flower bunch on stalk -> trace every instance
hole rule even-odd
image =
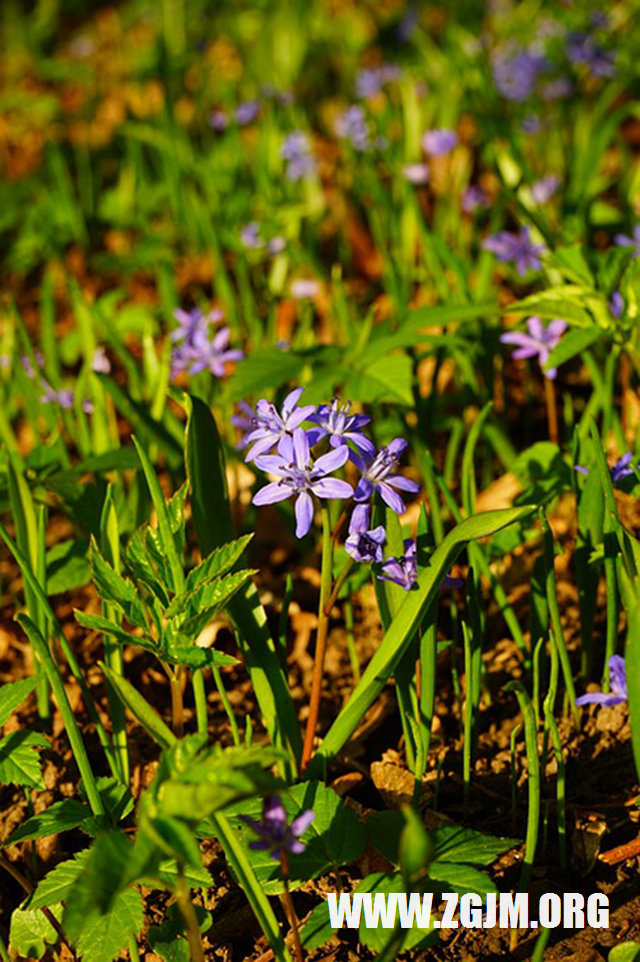
[[[295,498],[296,537],[302,538],[310,531],[317,503],[329,500],[355,501],[351,515],[345,547],[353,562],[381,565],[377,578],[394,582],[408,590],[416,583],[418,571],[416,542],[409,538],[405,543],[403,557],[384,559],[383,546],[387,539],[384,525],[372,525],[372,507],[377,497],[399,515],[405,511],[404,495],[418,493],[419,485],[399,472],[399,465],[408,445],[405,439],[398,437],[378,450],[364,431],[371,419],[367,415],[352,412],[350,404],[334,398],[330,404],[300,404],[304,388],[296,388],[287,395],[279,409],[272,403],[262,398],[253,409],[245,402],[232,422],[244,433],[238,446],[248,449],[244,459],[274,478],[254,495],[253,503],[259,505],[271,504]],[[355,485],[336,475],[349,461],[360,476]]]

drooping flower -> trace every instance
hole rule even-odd
[[[308,419],[319,426],[307,431],[311,447],[327,435],[333,448],[350,441],[363,453],[371,456],[375,455],[375,446],[362,432],[362,428],[372,420],[369,416],[360,414],[350,414],[350,401],[341,406],[338,399],[334,398],[331,404],[320,405],[315,413]]]
[[[614,241],[617,246],[628,247],[633,247],[634,251],[633,255],[634,259],[640,256],[640,223],[635,225],[632,236],[620,233],[615,235]]]
[[[410,493],[416,493],[419,489],[419,484],[401,475],[393,473],[398,466],[401,457],[407,446],[407,441],[401,438],[396,438],[387,445],[382,447],[378,453],[373,456],[367,454],[363,458],[358,455],[352,455],[352,459],[363,473],[358,483],[354,497],[357,502],[369,501],[374,491],[378,491],[384,502],[397,513],[401,515],[405,510],[405,504],[396,489]]]
[[[299,839],[313,822],[315,815],[311,809],[305,811],[288,825],[286,812],[281,800],[278,796],[270,796],[264,800],[262,820],[258,821],[242,814],[240,818],[258,835],[257,839],[250,842],[249,847],[254,850],[262,850],[269,851],[272,858],[279,862],[286,853],[299,854],[305,851],[306,845]]]
[[[384,526],[380,525],[370,530],[370,505],[356,504],[351,517],[348,536],[345,541],[345,549],[350,556],[359,562],[381,562],[383,558],[382,546],[387,538]]]
[[[404,540],[405,554],[399,558],[391,557],[386,560],[382,567],[382,572],[377,575],[378,579],[392,582],[409,591],[416,583],[418,575],[417,552],[417,546],[415,541],[410,538]]]
[[[443,128],[426,131],[423,135],[422,140],[422,147],[426,154],[433,157],[443,156],[449,153],[454,149],[458,142],[458,136],[456,132],[450,129]]]
[[[285,138],[281,150],[281,157],[287,161],[285,176],[288,181],[295,182],[313,175],[316,169],[316,163],[311,148],[311,144],[309,136],[305,131],[297,130],[291,133]]]
[[[514,262],[518,274],[522,276],[530,269],[538,269],[540,265],[539,255],[545,250],[544,246],[535,244],[531,241],[528,228],[525,226],[517,233],[502,231],[485,239],[482,244],[483,248],[495,254],[498,260],[502,262]]]
[[[298,402],[305,388],[297,388],[290,392],[284,400],[280,414],[274,404],[263,399],[258,402],[252,416],[255,428],[245,437],[245,445],[252,445],[245,458],[246,461],[251,461],[273,449],[284,438],[288,436],[316,411],[315,405],[308,405],[298,406]]]
[[[611,706],[629,701],[626,679],[625,659],[618,655],[612,655],[608,662],[611,693],[597,692],[588,693],[577,698],[576,705],[581,706],[587,704],[599,704],[607,706]]]
[[[262,470],[278,477],[278,481],[269,483],[253,496],[254,505],[272,504],[295,496],[296,537],[301,538],[308,533],[313,519],[314,507],[312,495],[322,499],[345,499],[353,496],[353,489],[349,483],[330,476],[332,472],[342,467],[348,459],[348,448],[342,445],[312,461],[307,434],[300,428],[294,428],[292,437],[287,435],[279,442],[277,455],[264,455],[255,459],[255,464]]]
[[[552,320],[546,328],[538,316],[532,316],[527,321],[528,333],[515,331],[506,332],[500,336],[500,342],[517,346],[512,356],[517,360],[537,357],[544,374],[550,380],[554,380],[558,371],[554,368],[545,370],[545,366],[552,351],[559,342],[567,326],[566,322],[558,319]]]

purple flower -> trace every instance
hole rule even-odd
[[[26,376],[30,379],[34,379],[36,376],[36,370],[29,355],[26,354],[21,356],[21,363]],[[42,369],[44,362],[43,356],[39,350],[35,348],[34,353],[35,361],[38,369]]]
[[[611,693],[600,692],[588,693],[576,699],[576,705],[581,706],[587,704],[599,704],[607,706],[611,706],[628,701],[628,695],[625,664],[624,658],[618,655],[612,655],[609,660],[609,672]]]
[[[633,247],[634,251],[633,256],[635,260],[640,254],[640,222],[634,226],[632,237],[624,234],[616,234],[614,239],[616,246],[629,247]]]
[[[480,208],[485,208],[489,206],[489,198],[484,190],[479,186],[473,185],[469,185],[465,190],[463,194],[461,203],[462,209],[465,213],[471,213]]]
[[[244,355],[240,349],[229,349],[230,331],[228,327],[222,327],[212,339],[207,335],[203,335],[201,339],[193,345],[191,350],[192,362],[189,370],[192,375],[207,369],[216,377],[223,377],[226,372],[226,364],[242,360]]]
[[[337,119],[335,125],[335,131],[338,137],[349,141],[354,149],[358,151],[367,151],[371,145],[370,140],[370,130],[363,109],[358,105],[354,105],[347,108]]]
[[[609,307],[612,314],[616,319],[620,318],[624,309],[624,301],[620,292],[616,290],[613,293],[609,302]]]
[[[311,150],[310,136],[302,130],[292,131],[285,139],[281,149],[281,157],[287,161],[285,176],[288,181],[295,182],[314,174],[316,167],[315,160]]]
[[[313,822],[315,815],[311,809],[305,811],[288,826],[286,812],[281,800],[278,796],[272,796],[264,799],[262,820],[258,821],[243,815],[239,817],[258,835],[258,839],[250,842],[249,847],[254,850],[268,850],[273,859],[280,861],[286,853],[299,854],[305,851],[306,845],[299,839]]]
[[[63,409],[68,410],[73,408],[74,400],[74,395],[72,390],[66,389],[55,389],[43,378],[42,385],[44,392],[40,399],[42,403],[51,403],[59,405]]]
[[[544,246],[533,244],[529,236],[529,229],[525,226],[517,233],[502,231],[485,239],[482,244],[483,248],[495,254],[499,261],[504,262],[514,261],[518,274],[522,276],[530,269],[536,269],[540,267],[539,255],[545,250]]]
[[[285,250],[286,246],[286,241],[284,237],[278,235],[270,239],[268,243],[268,251],[270,255],[274,256],[280,253]]]
[[[210,116],[210,124],[215,131],[222,132],[227,128],[229,121],[226,113],[220,109],[215,109]]]
[[[320,286],[318,282],[311,278],[300,278],[293,281],[290,286],[290,293],[293,298],[298,299],[311,299],[317,296],[320,291]]]
[[[610,476],[613,483],[618,483],[626,477],[634,475],[635,473],[631,465],[632,453],[627,452],[616,460],[613,465],[609,467]],[[589,470],[581,465],[575,465],[574,470],[585,475],[589,475]]]
[[[417,185],[423,185],[429,182],[429,170],[427,165],[423,163],[413,163],[415,164],[406,165],[402,170],[403,177],[410,183]]]
[[[545,204],[555,194],[560,184],[559,178],[555,175],[551,174],[534,182],[531,188],[531,194],[533,199],[536,204]]]
[[[551,380],[555,379],[557,372],[556,368],[545,370],[544,368],[552,351],[559,342],[567,326],[566,322],[558,319],[552,320],[546,328],[538,317],[534,316],[527,320],[528,333],[515,331],[511,331],[501,335],[500,339],[502,343],[511,344],[516,346],[513,356],[515,360],[537,357],[544,375]]]
[[[574,64],[584,65],[594,76],[603,78],[616,76],[616,69],[613,56],[606,52],[602,48],[590,34],[574,31],[569,34],[566,49],[567,57]]]
[[[423,135],[422,140],[422,146],[426,154],[433,157],[446,155],[451,152],[458,143],[458,136],[456,132],[450,129],[441,128],[426,131]]]
[[[340,407],[338,399],[334,398],[331,404],[320,405],[315,413],[310,416],[309,420],[320,426],[308,431],[309,443],[313,446],[324,437],[329,436],[331,445],[336,447],[350,441],[363,453],[372,457],[375,453],[375,448],[372,442],[362,434],[362,428],[372,420],[369,416],[360,414],[350,414],[350,402]]]
[[[219,309],[213,309],[206,316],[199,307],[194,307],[189,311],[179,308],[174,311],[173,315],[178,323],[178,327],[170,335],[172,341],[178,342],[183,341],[190,347],[202,334],[206,334],[210,325],[219,323],[224,316]]]
[[[241,103],[237,106],[234,112],[234,119],[239,126],[245,126],[253,121],[257,117],[260,107],[258,100],[252,100]]]
[[[358,483],[354,497],[357,502],[368,501],[376,489],[385,503],[399,514],[405,512],[405,504],[395,488],[411,493],[416,493],[419,489],[419,484],[403,476],[391,473],[397,468],[401,457],[407,446],[407,441],[401,438],[396,438],[388,445],[382,447],[378,453],[373,456],[367,454],[363,459],[353,453],[352,458],[363,474]]]
[[[358,74],[356,78],[356,92],[358,97],[364,99],[378,95],[385,84],[398,78],[400,71],[396,65],[390,64],[384,64],[380,66],[371,68],[363,68]]]
[[[404,540],[405,553],[401,558],[389,557],[382,566],[382,573],[378,574],[378,579],[392,582],[409,591],[415,584],[418,578],[417,547],[416,543],[412,538]]]
[[[264,246],[264,242],[260,236],[260,226],[257,222],[252,221],[243,228],[240,235],[241,241],[244,247],[248,249],[259,249]]]
[[[104,346],[97,346],[95,349],[92,360],[91,367],[94,372],[108,374],[111,370],[111,365]]]
[[[349,525],[349,534],[345,541],[345,549],[350,556],[359,562],[381,562],[383,558],[382,546],[386,539],[386,533],[384,527],[380,525],[373,529],[369,529],[370,521],[370,505],[357,504],[354,508]]]
[[[540,93],[543,100],[551,101],[563,99],[567,97],[572,93],[573,87],[571,80],[567,77],[561,76],[551,80],[542,86]]]
[[[509,100],[520,102],[527,100],[533,93],[539,74],[547,67],[547,60],[540,54],[531,52],[526,49],[513,53],[502,51],[495,56],[493,66],[493,73],[495,85],[502,96]]]
[[[297,428],[316,411],[315,405],[306,405],[298,408],[298,402],[305,388],[297,388],[288,394],[283,403],[280,414],[272,403],[263,399],[257,402],[255,412],[251,413],[254,428],[245,436],[244,445],[252,445],[244,460],[250,461],[270,451]]]
[[[280,480],[267,484],[254,495],[253,501],[255,505],[272,504],[295,496],[296,537],[301,538],[308,533],[313,519],[314,507],[312,495],[325,499],[339,499],[350,498],[354,492],[349,483],[327,475],[343,466],[348,458],[348,448],[343,445],[319,457],[312,464],[308,437],[301,428],[294,428],[292,437],[286,436],[279,442],[277,455],[266,455],[256,458],[255,463],[260,469],[277,476]]]

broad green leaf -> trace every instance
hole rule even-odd
[[[197,841],[190,827],[179,818],[160,814],[145,817],[141,823],[140,830],[149,834],[157,846],[163,851],[165,855],[175,859],[178,863],[198,870],[203,868],[201,852]]]
[[[144,925],[144,906],[139,892],[134,889],[129,889],[117,894],[109,911],[102,915],[96,908],[75,914],[65,912],[63,919],[64,928],[71,939],[81,958],[87,962],[113,962],[120,957],[121,951],[126,948],[131,937],[137,937]]]
[[[539,316],[543,318],[561,319],[574,324],[579,327],[587,327],[591,329],[594,323],[592,315],[585,309],[585,298],[594,295],[593,289],[582,285],[560,285],[536,293],[509,305],[509,313],[515,313]]]
[[[195,568],[190,571],[186,578],[185,589],[186,593],[190,594],[197,588],[214,578],[218,578],[228,573],[240,558],[254,535],[248,534],[215,549]]]
[[[415,589],[406,593],[405,599],[363,675],[346,704],[330,728],[308,770],[309,776],[321,772],[324,764],[343,747],[368,709],[379,695],[414,636],[451,565],[468,542],[492,535],[510,525],[528,518],[536,510],[528,505],[520,508],[504,509],[480,513],[463,521],[452,530],[435,550],[428,565],[420,574]]]
[[[376,403],[387,402],[399,404],[409,407],[414,403],[412,388],[413,376],[413,363],[409,356],[403,353],[381,356],[370,361],[362,368],[356,359],[351,367],[345,369],[345,376],[344,390],[347,397],[356,397],[363,403]]]
[[[32,909],[46,907],[66,901],[84,868],[89,854],[89,848],[74,857],[61,863],[49,872],[39,883],[27,904]]]
[[[87,546],[85,541],[69,539],[58,543],[48,550],[46,556],[47,578],[47,592],[50,596],[82,587],[88,584],[91,579],[91,572],[87,554]]]
[[[274,348],[255,352],[237,364],[233,377],[229,384],[228,395],[230,402],[253,396],[264,390],[276,390],[295,378],[299,377],[300,370],[304,365],[304,357],[289,351],[284,352]]]
[[[330,921],[328,904],[325,898],[323,901],[315,907],[302,927],[300,931],[301,940],[303,948],[308,952],[312,952],[316,949],[326,945],[330,939],[335,938],[337,934],[337,930],[331,927]]]
[[[364,828],[353,811],[344,804],[335,792],[320,782],[305,782],[279,792],[290,822],[309,808],[315,812],[315,819],[302,837],[307,846],[303,853],[289,857],[289,877],[291,889],[295,889],[309,880],[357,859],[364,849]],[[252,798],[226,809],[225,814],[245,850],[264,892],[270,895],[282,892],[283,886],[279,863],[273,859],[268,851],[254,851],[249,848],[249,843],[256,838],[255,832],[238,816],[245,815],[259,821],[262,813],[262,801],[258,798]]]
[[[473,865],[488,865],[492,863],[501,855],[510,849],[521,844],[521,840],[512,838],[491,836],[462,826],[446,825],[435,829],[432,833],[432,839],[434,846],[434,860],[440,862],[467,863]]]
[[[12,784],[27,787],[45,789],[39,757],[35,749],[50,748],[48,740],[39,733],[20,730],[11,733],[0,740],[0,784],[8,785]]]
[[[447,862],[435,861],[430,865],[428,875],[432,883],[437,882],[441,891],[455,891],[461,894],[468,892],[475,892],[483,896],[490,892],[497,892],[497,888],[491,878],[474,866]]]
[[[36,685],[36,677],[31,677],[12,682],[3,684],[0,688],[0,727],[4,725],[14,711],[30,694],[34,689]]]
[[[640,943],[636,942],[626,942],[617,945],[612,948],[608,955],[608,962],[640,962]]]
[[[24,841],[58,834],[78,827],[92,814],[89,806],[75,799],[65,799],[51,805],[42,812],[26,820],[11,834],[4,844],[5,846],[12,845]]]
[[[9,939],[10,945],[22,959],[40,959],[45,953],[47,946],[55,945],[58,940],[58,933],[47,917],[39,909],[27,908],[19,908],[14,910],[11,916]],[[59,917],[60,911],[59,906],[53,907],[55,917]]]

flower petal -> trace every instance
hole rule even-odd
[[[298,496],[295,503],[296,531],[296,537],[301,538],[307,534],[312,524],[314,511],[311,495],[307,491],[302,491]]]
[[[285,500],[293,494],[291,487],[284,485],[279,482],[272,482],[259,490],[254,496],[252,500],[253,504],[258,506],[268,504],[276,503]]]

